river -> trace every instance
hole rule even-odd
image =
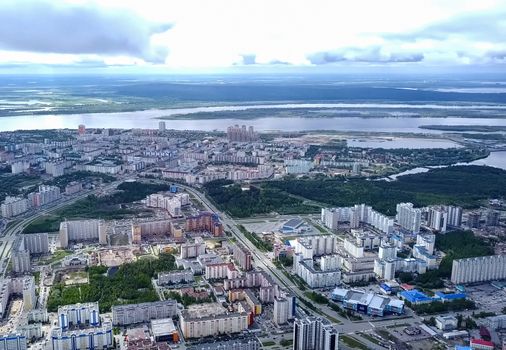
[[[219,130],[224,131],[229,126],[235,124],[244,124],[253,125],[258,131],[270,131],[274,130],[291,131],[320,130],[345,131],[380,132],[393,132],[435,134],[441,134],[443,131],[420,129],[421,125],[489,125],[506,126],[506,119],[496,118],[420,117],[399,116],[385,117],[344,117],[340,115],[335,116],[321,117],[316,116],[308,118],[298,117],[266,117],[247,119],[221,118],[211,119],[191,119],[191,114],[203,112],[238,111],[252,109],[275,109],[325,108],[329,110],[339,108],[375,108],[387,110],[396,108],[415,109],[437,109],[454,110],[457,115],[459,109],[485,108],[468,105],[463,106],[392,104],[284,104],[280,105],[253,105],[183,108],[162,110],[158,109],[130,112],[47,115],[4,117],[0,118],[0,131],[10,131],[22,129],[45,129],[64,128],[75,129],[79,124],[83,124],[90,128],[157,128],[160,117],[170,118],[179,115],[187,115],[189,119],[166,119],[167,129],[186,130]],[[506,107],[506,106],[484,106],[492,108]]]
[[[485,158],[466,163],[457,163],[452,165],[476,165],[496,167],[501,169],[506,170],[506,151],[498,151],[496,152],[492,152]],[[394,174],[382,179],[383,180],[391,181],[396,179],[401,176],[407,175],[428,172],[430,169],[446,167],[444,166],[433,166],[431,167],[420,167],[414,168],[395,174]]]

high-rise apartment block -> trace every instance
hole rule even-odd
[[[11,218],[17,216],[26,212],[30,208],[29,203],[27,199],[18,197],[13,197],[7,196],[1,206],[1,211],[2,217],[7,218]]]
[[[61,199],[60,189],[58,186],[40,185],[37,192],[33,192],[28,194],[28,201],[30,206],[34,207],[38,207],[46,205],[54,202]]]
[[[154,319],[173,318],[177,313],[177,301],[170,299],[162,301],[150,302],[135,304],[117,305],[112,307],[112,324],[122,326],[150,321],[150,320]]]
[[[91,303],[65,305],[58,308],[58,324],[63,330],[73,327],[80,327],[84,325],[98,326],[100,322],[99,315],[99,306],[97,302],[93,302]]]
[[[208,212],[202,212],[198,215],[189,217],[186,218],[186,225],[185,227],[187,232],[208,232],[215,236],[222,236],[224,232],[223,226],[219,219],[218,215],[214,213]]]
[[[280,325],[285,324],[288,322],[289,312],[290,312],[289,307],[289,303],[287,299],[275,297],[274,299],[274,303],[273,320],[276,325]]]
[[[338,346],[339,334],[336,328],[327,321],[321,318],[313,317],[305,317],[294,320],[294,329],[293,350],[337,350]]]
[[[1,335],[0,338],[0,350],[26,350],[27,348],[27,337],[24,335],[20,333],[15,333],[17,334],[11,334]]]
[[[61,246],[64,248],[69,246],[69,242],[76,242],[97,241],[101,244],[107,244],[106,226],[104,221],[100,220],[74,220],[72,221],[64,221],[60,223],[59,237]]]
[[[258,133],[255,132],[253,126],[249,126],[248,128],[243,124],[240,128],[239,124],[234,126],[229,126],[227,129],[227,137],[229,141],[234,142],[250,142],[258,140]]]
[[[206,245],[204,241],[201,237],[196,237],[194,242],[192,244],[191,242],[183,243],[180,248],[180,258],[185,259],[190,258],[194,258],[199,256],[205,254],[206,249]]]
[[[480,226],[481,213],[479,212],[469,212],[467,215],[467,227],[470,228],[479,228]]]
[[[351,228],[358,228],[360,224],[367,224],[380,231],[386,233],[393,233],[394,220],[383,214],[376,211],[370,206],[363,204],[358,204],[352,207],[328,208],[323,208],[321,212],[321,220],[325,225],[327,227],[331,229],[337,229],[339,224],[347,222]]]
[[[461,226],[462,222],[462,208],[455,206],[445,206],[440,205],[436,206],[432,206],[428,208],[427,226],[433,230],[441,232],[446,232],[449,227],[457,228]]]
[[[398,224],[404,229],[412,233],[417,233],[420,231],[421,219],[421,210],[413,207],[413,203],[401,203],[396,206],[397,212],[396,219]]]
[[[486,214],[486,225],[489,226],[497,226],[499,225],[500,217],[500,212],[498,211],[492,210],[488,210]]]
[[[453,260],[451,279],[452,283],[457,284],[461,284],[506,279],[506,255],[494,255],[488,256]]]
[[[448,223],[448,213],[445,207],[441,206],[433,206],[429,208],[428,215],[427,226],[436,231],[442,232],[446,232]]]
[[[234,259],[237,263],[243,270],[247,271],[252,269],[252,255],[251,253],[246,247],[239,243],[236,243],[233,247],[233,255]]]

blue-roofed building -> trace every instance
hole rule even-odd
[[[413,304],[417,304],[430,303],[436,300],[435,299],[435,298],[430,297],[425,294],[417,289],[412,289],[414,290],[404,291],[399,293],[399,296],[403,299]]]
[[[404,311],[404,302],[400,300],[373,293],[369,293],[361,290],[335,288],[331,295],[331,299],[337,302],[341,302],[344,308],[349,309],[369,315],[378,316],[383,316],[386,314],[402,314]]]
[[[284,223],[281,229],[282,233],[294,233],[299,231],[304,224],[303,220],[299,218],[293,218]]]
[[[455,348],[455,350],[471,350],[471,347],[467,346],[456,345]]]
[[[392,293],[392,288],[386,284],[385,283],[381,283],[380,286],[380,288],[383,293],[388,295]]]
[[[435,299],[439,299],[438,300],[443,302],[455,300],[460,299],[466,299],[466,294],[464,293],[444,293],[440,291],[439,291],[435,293]]]
[[[464,293],[465,291],[465,287],[462,285],[456,285],[455,288],[457,290],[460,292]]]

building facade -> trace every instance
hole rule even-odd
[[[487,256],[463,259],[457,259],[453,261],[451,280],[453,284],[461,284],[506,279],[506,255],[494,255],[490,256]]]
[[[115,326],[117,325],[122,326],[151,321],[149,320],[156,319],[169,318],[174,317],[177,313],[177,301],[170,299],[162,301],[150,302],[136,304],[118,305],[112,307],[112,322]]]

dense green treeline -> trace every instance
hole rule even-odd
[[[0,175],[0,201],[4,200],[6,196],[15,196],[25,193],[22,191],[22,187],[27,186],[31,187],[36,184],[39,177],[34,175],[19,174],[15,175],[10,174]]]
[[[489,198],[506,196],[506,171],[496,168],[481,166],[454,166],[445,168],[433,169],[428,172],[403,176],[394,181],[374,181],[363,179],[329,178],[301,179],[288,178],[283,180],[266,182],[245,191],[239,185],[227,180],[213,181],[205,185],[206,192],[220,208],[237,217],[245,217],[255,214],[269,213],[275,211],[281,214],[304,213],[317,211],[316,207],[305,203],[303,198],[334,206],[350,206],[361,202],[371,205],[377,210],[388,215],[395,215],[395,204],[402,202],[411,202],[416,206],[424,206],[434,204],[452,204],[470,208],[479,205],[479,201]]]
[[[115,180],[116,178],[110,175],[106,174],[97,173],[88,171],[74,171],[76,172],[69,173],[55,178],[51,180],[46,182],[46,184],[60,187],[62,190],[70,183],[74,181],[80,181],[82,182],[86,180],[96,180],[100,179],[103,183],[109,183]]]
[[[154,301],[159,299],[152,285],[151,280],[157,272],[173,270],[176,269],[174,256],[167,254],[160,254],[159,259],[140,259],[135,262],[121,265],[116,272],[110,276],[107,275],[108,268],[103,266],[90,267],[88,270],[89,274],[89,284],[73,286],[66,286],[60,283],[53,286],[49,295],[47,306],[49,311],[54,312],[59,306],[70,304],[88,302],[99,302],[100,312],[108,312],[113,305]]]
[[[475,304],[473,301],[465,299],[458,299],[456,300],[448,301],[443,303],[438,301],[425,304],[417,304],[419,305],[409,304],[408,306],[413,309],[416,313],[420,315],[427,314],[438,314],[450,311],[460,311],[472,309],[476,308]]]
[[[447,168],[433,169],[429,172],[403,176],[392,182],[382,181],[369,181],[365,179],[322,179],[273,181],[265,184],[265,188],[275,188],[287,193],[335,206],[347,206],[359,203],[365,203],[388,215],[394,215],[396,204],[402,202],[411,202],[418,206],[423,206],[433,204],[454,204],[466,207],[473,207],[477,205],[479,200],[494,197],[502,197],[506,195],[506,171],[495,168],[480,166],[453,166]]]
[[[293,197],[276,188],[272,188],[251,186],[249,190],[242,190],[240,185],[228,180],[217,180],[204,185],[207,193],[216,204],[222,209],[237,217],[247,217],[256,214],[261,214],[275,212],[286,214],[316,212],[318,208],[310,205],[304,204],[302,200]]]

